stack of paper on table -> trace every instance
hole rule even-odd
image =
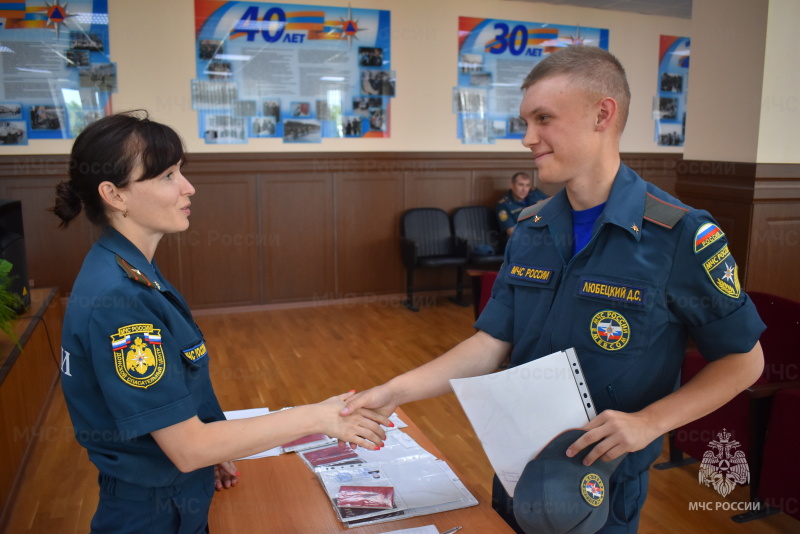
[[[477,500],[473,497],[446,463],[425,450],[412,438],[400,430],[394,429],[387,432],[383,447],[379,450],[341,448],[336,444],[298,451],[298,455],[314,471],[340,520],[350,527],[402,519],[477,505]],[[392,508],[380,508],[340,506],[338,502],[343,486],[347,492],[352,492],[354,488],[364,488],[363,495],[375,494],[377,488],[385,488],[387,496],[391,488]]]

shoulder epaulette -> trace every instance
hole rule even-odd
[[[118,255],[115,255],[116,261],[123,270],[127,277],[135,281],[148,287],[159,287],[157,283],[152,282],[140,271],[128,263]]]
[[[529,218],[537,214],[549,201],[551,197],[546,199],[542,200],[537,203],[522,210],[517,220],[519,222]]]
[[[657,198],[648,192],[645,199],[644,219],[657,224],[666,228],[672,229],[683,217],[690,210],[666,202]]]

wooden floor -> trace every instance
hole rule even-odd
[[[202,316],[197,318],[211,352],[213,384],[224,410],[231,410],[265,406],[273,409],[317,401],[353,389],[362,390],[426,362],[472,334],[472,309],[460,307],[444,299],[430,299],[418,314],[409,312],[393,298],[372,301],[263,312]],[[97,501],[96,470],[72,436],[68,415],[59,389],[55,395],[38,443],[30,459],[7,529],[7,533],[68,533],[87,532]],[[698,464],[663,471],[651,470],[649,497],[643,511],[639,533],[800,533],[800,522],[781,514],[745,524],[736,524],[729,518],[737,512],[718,510],[689,510],[690,503],[735,503],[747,501],[747,488],[739,487],[725,499],[697,482]],[[404,409],[440,449],[482,499],[490,499],[492,471],[453,393],[438,398],[404,405]]]

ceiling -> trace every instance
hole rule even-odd
[[[692,0],[521,0],[524,1],[554,4],[632,12],[641,14],[676,17],[687,19],[691,19],[692,4]]]

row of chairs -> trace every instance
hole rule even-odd
[[[655,469],[665,469],[700,461],[704,467],[717,465],[719,453],[711,450],[710,441],[716,442],[714,446],[727,450],[724,454],[747,461],[749,468],[750,500],[764,505],[760,511],[743,513],[733,517],[734,521],[741,522],[759,518],[776,511],[782,511],[800,521],[800,495],[796,482],[800,477],[800,465],[795,459],[800,436],[800,427],[797,423],[800,410],[800,351],[797,347],[797,341],[800,337],[800,302],[767,293],[753,291],[748,292],[767,328],[760,338],[765,360],[764,371],[755,384],[715,411],[671,432],[669,438],[669,462],[655,465]],[[681,383],[686,383],[707,364],[698,351],[687,352],[682,368]],[[714,467],[724,477],[735,478],[734,473],[725,472],[728,463]],[[732,468],[737,463],[725,458]]]
[[[463,305],[464,274],[467,268],[485,269],[498,268],[502,262],[506,236],[501,232],[494,210],[486,206],[467,206],[457,208],[450,217],[444,210],[437,208],[418,208],[410,209],[403,213],[401,220],[401,257],[406,270],[406,285],[407,299],[402,303],[412,311],[418,311],[413,299],[415,270],[422,268],[431,268],[454,267],[457,273],[455,302]],[[449,287],[436,289],[452,289]]]

